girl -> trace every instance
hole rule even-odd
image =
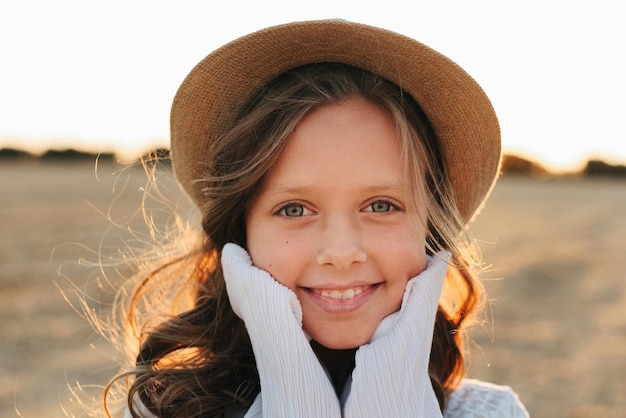
[[[148,306],[148,289],[162,289],[167,282],[176,289],[174,300],[191,295],[189,306],[162,319],[148,318],[141,328],[140,347],[134,367],[119,376],[128,382],[126,417],[477,417],[528,416],[511,389],[464,378],[462,331],[481,300],[481,289],[475,277],[479,259],[464,231],[490,192],[500,167],[499,125],[488,98],[471,77],[444,56],[411,39],[380,29],[343,21],[314,21],[281,25],[245,36],[212,53],[192,70],[175,96],[171,116],[171,155],[177,179],[202,213],[202,240],[189,254],[164,262],[144,278],[133,294],[128,319],[134,330],[138,311]]]

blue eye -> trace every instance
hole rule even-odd
[[[389,212],[392,208],[392,206],[390,202],[386,201],[376,201],[370,205],[372,212],[378,213],[382,213]]]
[[[373,202],[367,206],[366,211],[375,213],[379,213],[383,214],[388,213],[399,210],[401,210],[401,208],[387,200],[378,200]]]
[[[294,204],[290,204],[281,208],[278,212],[280,215],[288,217],[299,217],[303,216],[305,211],[303,206],[302,205]]]

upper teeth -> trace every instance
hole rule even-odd
[[[342,291],[338,290],[322,290],[320,293],[322,297],[329,297],[333,299],[343,300],[346,299],[351,299],[363,292],[361,288],[351,289],[347,289]]]

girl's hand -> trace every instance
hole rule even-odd
[[[261,392],[245,417],[259,416],[262,410],[262,417],[341,417],[340,406],[331,383],[310,345],[302,329],[302,310],[296,295],[289,289],[272,278],[270,274],[253,266],[250,256],[244,249],[234,244],[227,244],[222,250],[222,265],[229,299],[234,312],[244,321],[251,340],[261,384]]]
[[[352,375],[352,387],[345,406],[345,417],[350,418],[370,416],[417,417],[441,417],[442,414],[428,374],[428,368],[436,314],[442,287],[448,267],[449,258],[448,254],[436,254],[429,262],[426,269],[407,283],[400,310],[384,319],[380,324],[370,342],[360,347],[357,351],[355,361],[356,365]]]

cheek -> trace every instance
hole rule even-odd
[[[276,243],[271,239],[272,235],[263,224],[260,224],[256,222],[249,222],[247,229],[247,247],[250,255],[255,266],[267,271],[275,264],[276,252]]]
[[[408,281],[422,272],[426,266],[426,251],[424,245],[417,245],[414,241],[405,245],[399,245],[396,247],[390,247],[384,258],[385,268],[385,272],[390,281],[393,281],[393,288],[399,285],[403,290]]]
[[[380,260],[386,265],[388,269],[408,271],[411,277],[421,272],[425,267],[426,245],[425,236],[422,231],[417,231],[412,226],[404,225],[397,228],[387,231],[385,236],[382,240],[380,234],[375,242],[375,248]]]
[[[275,280],[289,288],[294,289],[304,267],[304,262],[306,251],[302,240],[298,240],[291,237],[261,228],[248,228],[248,250],[255,266],[270,273]]]

